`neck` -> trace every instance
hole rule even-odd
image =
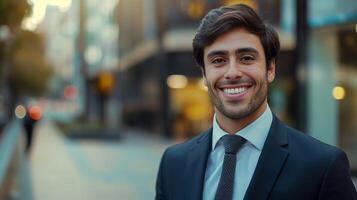
[[[265,100],[263,104],[259,106],[257,110],[247,116],[237,119],[233,119],[226,116],[221,113],[216,109],[215,108],[216,114],[216,118],[217,122],[221,128],[225,131],[230,134],[234,134],[236,133],[257,119],[263,114],[267,107],[267,101]]]

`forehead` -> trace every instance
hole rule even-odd
[[[204,50],[204,57],[206,58],[209,53],[215,51],[224,51],[233,52],[241,48],[253,48],[257,50],[259,54],[264,55],[264,52],[263,47],[260,40],[258,36],[251,33],[246,30],[247,29],[241,28],[237,28],[223,34],[216,39],[212,44],[205,47]]]

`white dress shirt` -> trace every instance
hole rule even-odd
[[[243,200],[245,194],[254,172],[268,133],[272,123],[273,117],[272,113],[268,105],[267,105],[266,109],[260,117],[244,128],[236,133],[247,140],[245,144],[241,148],[237,154],[235,176],[234,180],[233,199],[236,200]],[[220,138],[228,133],[220,128],[216,120],[216,116],[214,116],[213,121],[212,146],[212,150],[208,159],[205,177],[203,195],[203,200],[214,200],[221,174],[224,156],[225,152],[223,144],[220,140]]]

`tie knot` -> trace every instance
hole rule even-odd
[[[234,154],[236,154],[241,147],[245,142],[246,141],[243,137],[236,135],[224,135],[221,139],[222,143],[223,142],[225,150],[225,153]]]

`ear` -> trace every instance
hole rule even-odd
[[[275,73],[276,63],[274,58],[270,63],[270,65],[267,69],[267,78],[269,83],[272,83],[274,81],[275,77]]]

